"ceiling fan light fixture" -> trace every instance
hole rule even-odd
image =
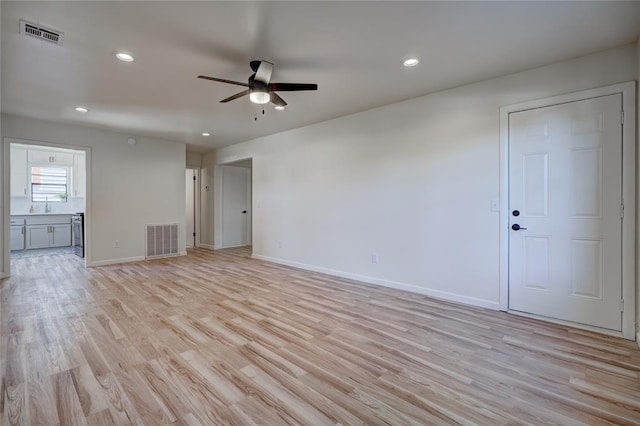
[[[280,105],[276,105],[274,108],[279,111],[285,110],[285,106]]]
[[[250,101],[257,104],[265,104],[270,102],[270,95],[268,91],[257,89],[252,89],[249,95]]]

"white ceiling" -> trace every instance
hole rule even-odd
[[[128,134],[150,136],[187,143],[191,150],[203,151],[267,135],[480,80],[503,75],[636,41],[640,33],[640,2],[333,2],[150,2],[47,2],[1,1],[2,73],[1,102],[2,112],[50,120],[112,129]],[[252,105],[246,97],[223,105],[218,101],[239,91],[243,88],[196,79],[202,74],[245,82],[251,73],[248,63],[253,59],[264,59],[276,64],[272,81],[318,83],[318,92],[280,92],[290,107],[281,112]],[[61,47],[18,34],[20,18],[64,32],[64,43]],[[120,50],[134,54],[136,61],[127,65],[114,59],[114,52]],[[417,68],[403,68],[400,60],[414,54],[422,60]],[[73,110],[80,104],[92,110],[83,116]],[[200,136],[206,130],[212,137]]]

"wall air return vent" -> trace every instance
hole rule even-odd
[[[30,36],[46,41],[59,45],[62,45],[64,34],[61,32],[46,28],[39,25],[20,20],[20,32],[21,34]]]
[[[164,224],[160,225],[146,225],[146,244],[145,257],[150,258],[165,257],[178,255],[178,224]]]

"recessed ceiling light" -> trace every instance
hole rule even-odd
[[[207,137],[211,136],[209,135],[211,134],[207,132],[203,132],[202,135],[202,136]]]
[[[134,61],[134,57],[131,55],[127,53],[121,52],[119,52],[115,55],[118,60],[125,62],[132,62]]]
[[[76,106],[75,111],[82,113],[86,113],[90,110],[84,107],[79,107],[81,106],[77,107]]]
[[[406,67],[411,67],[415,66],[419,64],[419,59],[417,58],[408,58],[403,61],[403,65]]]
[[[276,104],[275,109],[280,111],[285,110],[285,106],[277,105]]]

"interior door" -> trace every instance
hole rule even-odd
[[[196,184],[195,175],[196,171],[192,169],[187,169],[186,172],[185,186],[186,192],[186,229],[185,233],[186,243],[186,247],[193,247],[195,244],[195,198]]]
[[[227,247],[250,245],[249,222],[251,172],[250,168],[230,166],[222,166],[222,246]]]
[[[621,94],[611,95],[509,114],[509,212],[510,216],[509,255],[509,309],[618,331],[622,329],[621,301],[622,297],[622,273],[621,269],[622,247],[621,225],[622,185],[622,157]]]

